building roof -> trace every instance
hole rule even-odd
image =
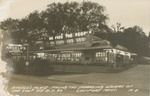
[[[52,50],[54,51],[58,51],[61,50],[59,51],[68,50],[81,50],[96,49],[111,49],[109,48],[117,49],[125,51],[130,51],[125,47],[117,44],[115,47],[114,44],[107,40],[102,39],[95,36],[91,36],[92,41],[85,40],[87,41],[80,43],[73,44],[75,43],[71,44],[68,44],[64,45],[54,46]]]
[[[58,47],[58,45],[53,47],[49,50],[44,50],[41,52],[49,52],[64,51],[73,51],[71,50],[76,51],[84,50],[99,49],[116,49],[124,51],[127,51],[128,53],[129,50],[123,46],[119,45],[114,46],[114,44],[107,40],[104,40],[100,38],[96,37],[96,38],[97,39],[92,39],[92,42],[87,41],[80,43],[76,43],[75,45],[75,43],[63,45],[59,45]],[[95,36],[93,37],[95,38]]]

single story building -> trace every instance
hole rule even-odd
[[[66,36],[65,40],[62,36],[62,35],[54,37],[55,38],[50,37],[50,44],[51,48],[46,50],[43,49],[43,50],[36,51],[32,50],[29,51],[29,57],[26,56],[26,53],[21,55],[14,55],[13,58],[17,60],[19,60],[18,57],[21,58],[23,57],[24,59],[28,58],[29,60],[33,60],[36,56],[36,55],[41,58],[48,60],[54,67],[55,70],[58,71],[80,72],[86,71],[90,72],[90,70],[95,72],[99,72],[99,70],[103,70],[104,68],[102,67],[109,68],[121,68],[129,65],[131,61],[131,57],[132,53],[126,48],[120,45],[111,43],[110,41],[102,39],[92,35],[91,33],[82,33],[80,37],[80,34],[75,35],[66,35]]]

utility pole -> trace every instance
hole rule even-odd
[[[24,44],[25,47],[26,45],[26,61],[25,63],[26,69],[27,74],[29,70],[29,44]]]

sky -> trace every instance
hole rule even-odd
[[[148,34],[150,31],[150,11],[148,11],[150,8],[150,0],[90,0],[89,1],[96,2],[105,7],[106,9],[105,13],[108,14],[109,18],[108,24],[109,26],[116,25],[117,21],[119,23],[126,28],[135,26],[136,25],[137,25],[143,28],[143,30],[148,36]],[[46,9],[48,4],[50,4],[54,2],[61,2],[63,3],[67,1],[71,2],[72,1],[82,2],[83,1],[88,1],[88,0],[5,0],[0,0],[0,21],[2,21],[9,17],[16,19],[16,18],[19,19],[24,17],[28,15],[29,13],[34,11],[35,10],[41,11]]]

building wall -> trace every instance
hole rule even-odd
[[[66,52],[65,54],[65,51],[61,53],[62,52],[52,53],[47,53],[45,54],[47,59],[48,61],[49,59],[49,62],[56,64],[76,64],[87,65],[92,64],[107,65],[108,61],[107,51],[106,53],[106,51],[98,50],[83,50],[85,51],[80,51]]]

